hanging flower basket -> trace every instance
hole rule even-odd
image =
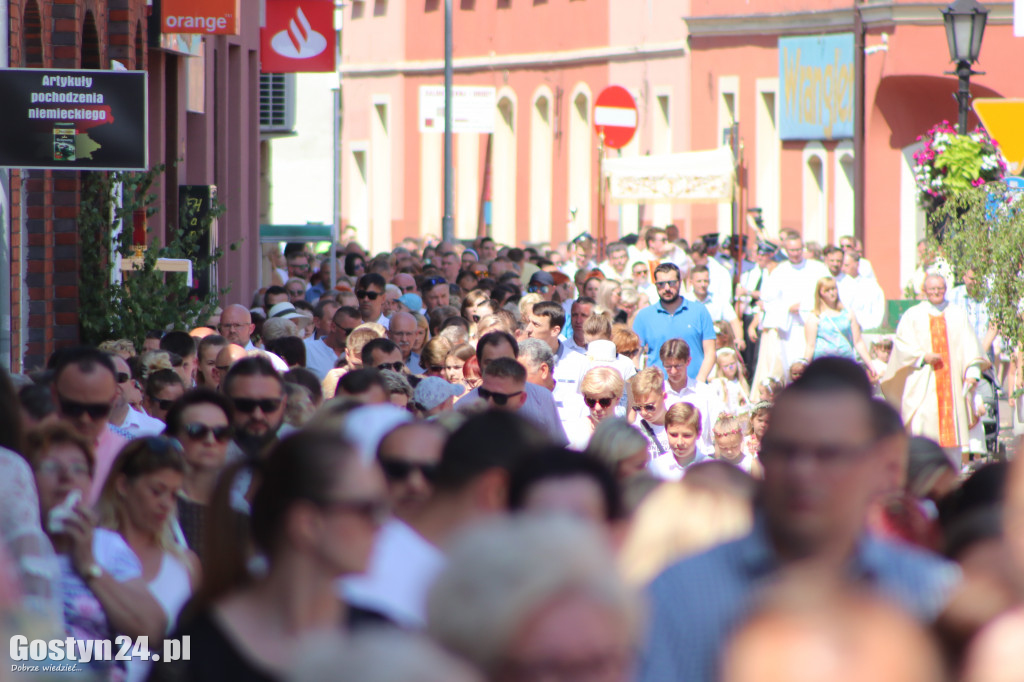
[[[929,129],[928,133],[917,138],[925,146],[914,154],[915,165],[914,169],[918,202],[929,214],[944,204],[949,196],[969,188],[982,186],[989,182],[1001,180],[1007,173],[1007,164],[995,140],[980,126],[966,135],[959,135],[947,120]]]

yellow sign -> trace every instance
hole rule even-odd
[[[997,141],[1012,170],[1017,172],[1024,161],[1024,128],[1021,124],[1024,119],[1024,99],[980,98],[973,100],[974,110],[992,138]]]

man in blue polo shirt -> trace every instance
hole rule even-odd
[[[634,320],[633,329],[640,339],[641,344],[647,347],[647,366],[661,367],[659,352],[662,343],[673,338],[680,338],[687,342],[691,350],[691,361],[687,372],[690,379],[694,379],[698,382],[705,382],[715,362],[715,342],[716,336],[710,315],[702,303],[684,298],[680,295],[681,275],[679,268],[671,263],[662,263],[655,269],[654,278],[659,297],[658,302],[640,311]]]

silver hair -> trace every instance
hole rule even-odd
[[[529,338],[520,342],[519,347],[519,359],[527,364],[534,370],[544,363],[553,371],[555,366],[555,358],[553,353],[547,343],[538,339]]]
[[[411,399],[413,396],[413,390],[409,381],[401,374],[392,370],[381,370],[381,374],[388,389],[389,394],[401,393]]]
[[[603,420],[598,424],[585,451],[601,460],[614,470],[618,462],[631,456],[639,451],[647,448],[647,441],[641,432],[629,424],[625,418],[613,417]]]
[[[511,643],[532,616],[554,601],[570,593],[600,604],[621,624],[631,641],[622,643],[627,647],[635,645],[639,635],[640,609],[637,595],[625,584],[618,572],[606,538],[595,528],[575,519],[546,516],[527,516],[484,521],[467,532],[452,546],[447,567],[438,577],[428,597],[427,608],[428,633],[444,647],[471,662],[492,680]]]

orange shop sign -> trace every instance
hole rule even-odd
[[[161,33],[221,35],[239,35],[239,20],[240,0],[161,0]]]

